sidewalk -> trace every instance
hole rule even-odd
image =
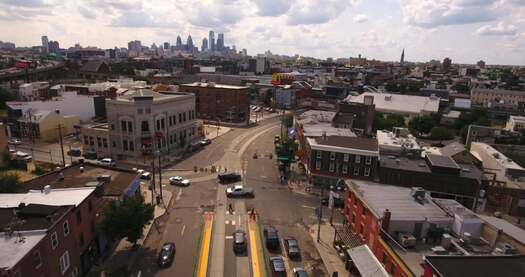
[[[344,264],[337,252],[333,246],[334,236],[334,228],[327,223],[323,223],[321,226],[320,239],[320,243],[317,243],[317,225],[310,226],[310,234],[312,237],[314,244],[317,249],[330,276],[331,276],[333,272],[338,272],[339,276],[348,276],[348,274]]]
[[[209,125],[205,124],[204,126],[203,124],[204,129],[204,133],[206,138],[212,140],[225,134],[231,130],[231,127],[219,126],[218,131],[216,125]]]

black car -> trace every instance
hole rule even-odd
[[[293,267],[293,273],[294,275],[292,276],[297,277],[308,277],[308,275],[306,271],[307,270],[303,270],[305,269],[299,267],[295,267],[294,269]]]
[[[237,173],[233,172],[228,172],[219,174],[218,175],[219,182],[224,183],[236,182],[241,180],[241,175]]]
[[[172,263],[174,259],[175,253],[176,252],[175,245],[173,242],[166,242],[162,247],[158,257],[158,263],[159,267],[169,267]]]
[[[274,256],[269,258],[271,271],[272,273],[272,277],[282,277],[280,276],[286,277],[287,275],[285,266],[283,258],[280,256]]]
[[[264,234],[266,247],[270,250],[277,251],[280,249],[280,244],[277,230],[272,226],[270,225],[264,228]]]
[[[295,259],[300,258],[300,251],[299,247],[298,242],[295,238],[291,237],[284,239],[284,243],[288,257],[291,259]]]
[[[79,149],[71,149],[67,151],[67,154],[68,156],[79,157],[81,156],[81,150]]]
[[[233,250],[235,254],[242,254],[246,253],[247,248],[246,237],[245,232],[241,231],[242,230],[238,230],[233,233]]]
[[[89,159],[96,160],[98,157],[97,153],[93,152],[85,152],[84,154],[84,158],[87,159]]]

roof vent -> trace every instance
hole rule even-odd
[[[44,185],[43,192],[45,194],[49,194],[51,191],[51,187],[50,185],[46,185],[45,187]]]

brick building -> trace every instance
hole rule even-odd
[[[245,86],[237,86],[220,84],[216,84],[211,82],[207,83],[196,82],[189,84],[184,84],[179,86],[179,91],[194,93],[196,96],[196,102],[197,118],[210,121],[216,121],[248,124],[250,115],[249,111],[250,101],[250,88]]]
[[[350,102],[341,102],[337,104],[337,112],[334,118],[334,127],[350,128],[356,132],[365,136],[372,136],[372,128],[375,110],[375,106],[373,102],[374,97],[368,96],[364,98],[364,103]]]
[[[102,202],[96,187],[89,187],[65,189],[52,189],[48,185],[42,190],[36,190],[18,194],[0,194],[0,203],[2,203],[0,210],[0,246],[2,250],[0,256],[0,275],[17,277],[26,276],[64,276],[73,277],[80,276],[87,272],[92,262],[91,258],[92,244],[95,232],[95,222],[97,206]]]

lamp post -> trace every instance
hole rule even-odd
[[[162,174],[161,157],[161,151],[159,150],[158,149],[155,153],[156,156],[158,156],[158,163],[159,185],[160,198],[163,203],[162,183]]]

